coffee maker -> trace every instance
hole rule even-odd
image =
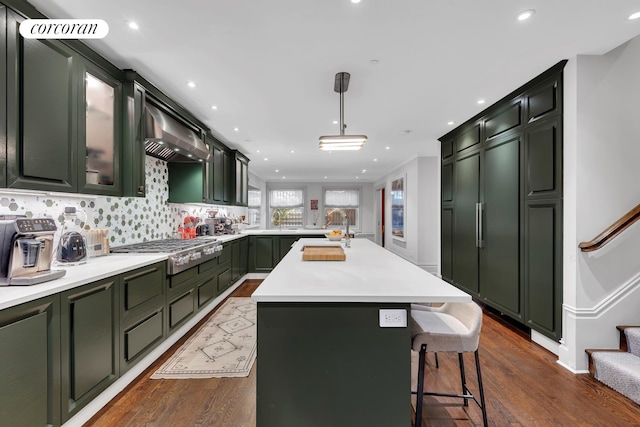
[[[54,234],[57,228],[53,219],[47,218],[29,218],[17,216],[0,217],[0,286],[15,285],[31,285],[59,278],[65,276],[66,270],[51,270]]]

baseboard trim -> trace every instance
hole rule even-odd
[[[565,369],[569,371],[574,374],[589,374],[589,371],[587,370],[577,370],[564,363],[559,360],[557,360],[556,363]]]
[[[559,355],[559,351],[560,343],[549,338],[532,329],[531,332],[531,340],[537,344],[541,346],[557,356]]]

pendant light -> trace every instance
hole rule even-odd
[[[340,72],[335,75],[334,91],[340,94],[340,135],[327,135],[319,137],[319,148],[326,151],[331,150],[358,150],[363,147],[368,138],[364,135],[345,135],[344,131],[347,127],[344,123],[344,92],[348,91],[348,86],[350,78],[350,74],[346,72]]]

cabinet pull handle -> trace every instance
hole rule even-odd
[[[483,231],[483,211],[484,207],[482,202],[477,204],[478,208],[478,248],[483,248],[484,246]]]
[[[479,203],[476,203],[475,208],[475,241],[476,247],[479,247]]]

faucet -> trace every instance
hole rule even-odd
[[[276,209],[275,208],[272,217],[272,221],[274,224],[275,226],[275,219],[277,215],[277,219],[280,232],[282,229],[281,212]]]
[[[349,221],[346,210],[341,209],[341,213],[343,214],[343,222],[346,226],[345,246],[347,248],[351,247],[350,246],[350,240],[349,225]]]

